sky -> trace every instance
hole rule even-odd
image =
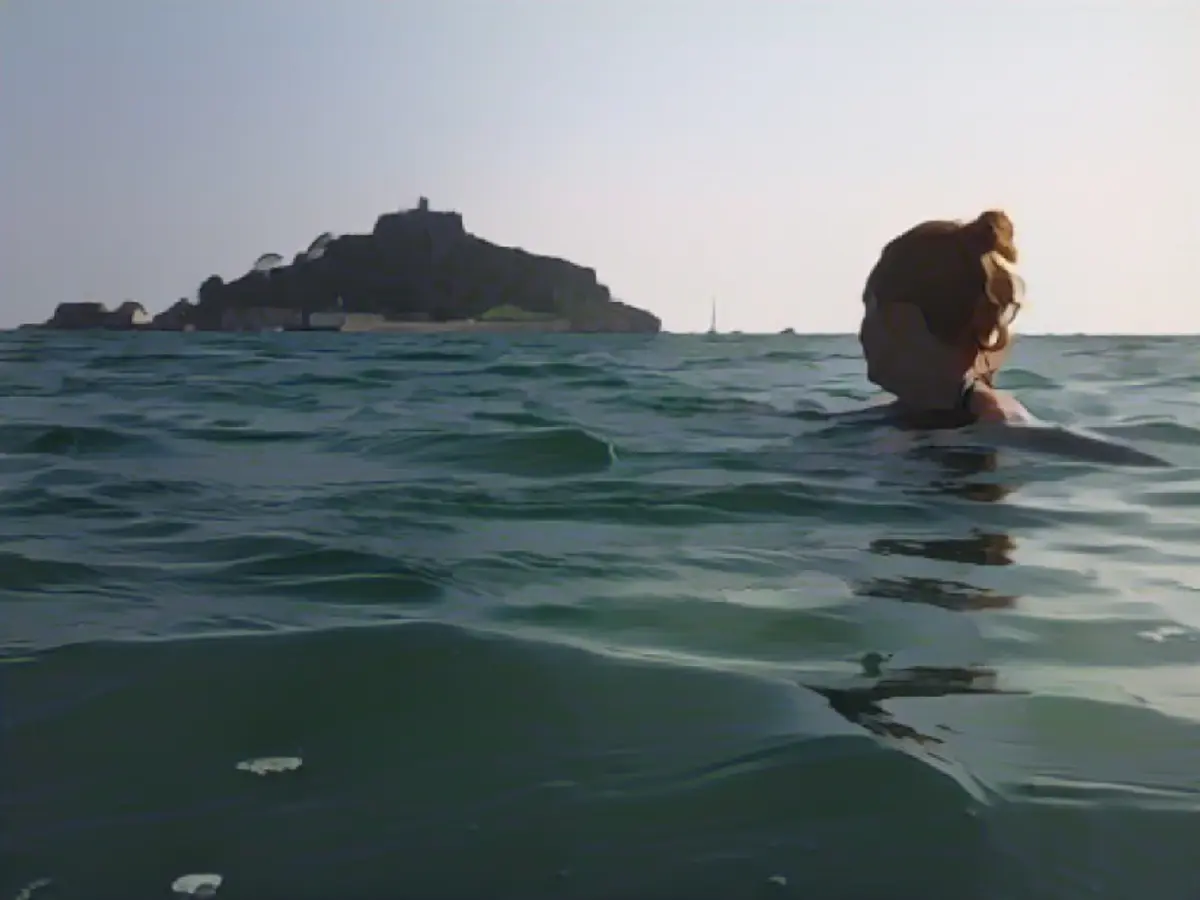
[[[1005,208],[1015,221],[1030,301],[1017,323],[1024,333],[1200,333],[1200,51],[1200,5],[1192,0],[1005,0],[727,0],[203,0],[0,0],[0,328],[45,319],[59,301],[136,299],[155,312],[193,291],[208,274],[237,278],[265,251],[292,256],[322,232],[369,232],[377,216],[429,197],[433,208],[458,210],[477,236],[594,267],[615,296],[657,313],[671,331],[705,330],[715,297],[722,330],[842,332],[857,330],[862,282],[885,241],[925,218],[972,218],[986,207]]]

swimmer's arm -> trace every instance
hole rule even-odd
[[[985,387],[975,389],[971,398],[971,409],[980,423],[1035,426],[1020,428],[1006,428],[1002,430],[1008,445],[1105,464],[1157,467],[1170,466],[1165,460],[1134,448],[1059,426],[1041,424],[1013,396]]]

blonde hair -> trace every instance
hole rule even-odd
[[[1012,220],[1001,210],[987,210],[970,222],[939,220],[923,222],[888,243],[868,277],[864,298],[873,295],[878,303],[909,303],[920,309],[931,334],[953,347],[967,341],[981,352],[1002,351],[1011,340],[1009,326],[1022,305],[1023,283],[1013,269],[1018,259]]]

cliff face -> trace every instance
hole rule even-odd
[[[157,327],[220,330],[274,323],[274,327],[305,327],[316,313],[372,314],[396,321],[498,320],[498,310],[515,309],[528,322],[540,316],[578,331],[658,332],[662,324],[654,315],[612,299],[608,288],[597,281],[596,271],[559,259],[537,256],[520,249],[497,246],[466,232],[459,213],[431,211],[423,198],[418,209],[381,215],[369,235],[322,236],[288,265],[275,255],[264,256],[250,273],[228,283],[213,275],[200,286],[196,304],[176,305],[155,319]]]

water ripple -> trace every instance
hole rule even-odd
[[[1097,459],[1050,458],[964,433],[929,436],[888,430],[861,407],[869,396],[852,338],[568,336],[520,339],[351,335],[17,335],[0,342],[0,649],[6,758],[23,773],[0,799],[17,826],[0,838],[0,870],[14,873],[11,894],[49,873],[76,896],[93,876],[110,896],[158,896],[183,871],[222,871],[229,896],[369,895],[383,883],[424,896],[475,896],[494,883],[520,885],[520,895],[578,896],[732,896],[843,885],[845,896],[1067,896],[1083,883],[1117,898],[1131,883],[1155,884],[1157,897],[1188,897],[1192,839],[1175,815],[1194,812],[1200,647],[1194,548],[1200,537],[1200,423],[1187,344],[1155,339],[1023,340],[1007,379],[1039,417],[1108,434],[1172,459],[1169,469],[1116,469]],[[304,768],[275,780],[238,778],[238,760],[303,757]],[[161,863],[118,865],[108,837],[161,850]],[[1081,834],[1106,827],[1104,866]]]

